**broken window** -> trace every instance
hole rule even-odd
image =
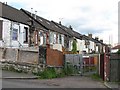
[[[0,40],[2,40],[2,32],[3,22],[4,21],[0,20]]]
[[[17,40],[18,38],[18,29],[13,28],[12,33],[12,40]]]
[[[28,28],[26,27],[24,27],[24,43],[28,43]]]

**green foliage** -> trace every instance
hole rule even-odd
[[[39,73],[40,77],[40,78],[45,79],[49,79],[58,77],[57,76],[57,74],[54,68],[46,68],[43,72]]]
[[[97,80],[102,80],[99,74],[95,73],[96,74],[92,74],[91,77],[92,79]]]
[[[8,70],[11,71],[15,71],[14,67],[13,66],[9,66]]]
[[[64,67],[62,72],[66,75],[78,74],[79,73],[77,69],[77,68],[74,67],[71,63],[67,62],[65,65],[65,67]]]
[[[120,48],[117,52],[117,54],[120,54]]]
[[[72,45],[72,51],[73,53],[77,53],[77,41],[78,40],[74,39]]]

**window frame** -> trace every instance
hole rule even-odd
[[[12,32],[12,39],[13,41],[17,41],[18,39],[18,29],[14,28],[13,27]],[[17,35],[15,36],[13,36],[13,35]],[[16,33],[15,31],[16,29]]]

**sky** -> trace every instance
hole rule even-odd
[[[32,13],[33,12],[34,14],[36,10],[38,15],[51,21],[52,20],[57,22],[61,21],[63,25],[67,26],[67,28],[70,24],[72,26],[74,30],[82,34],[88,35],[88,33],[92,33],[93,34],[93,38],[98,37],[100,38],[98,39],[103,39],[104,43],[115,45],[118,43],[118,3],[120,0],[0,0],[2,2],[7,2],[7,4],[14,7],[18,9],[22,8],[27,10],[30,11],[32,7],[33,9]]]

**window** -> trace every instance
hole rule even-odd
[[[28,43],[28,28],[26,27],[24,27],[24,43]]]
[[[46,34],[44,34],[43,39],[43,44],[46,45]]]
[[[62,44],[62,37],[63,36],[59,35],[59,44]]]
[[[12,33],[12,40],[17,40],[18,38],[18,29],[13,28]]]
[[[54,36],[54,42],[53,42],[55,45],[56,41],[56,37],[57,39],[56,34],[55,32],[53,38]]]
[[[0,40],[2,40],[2,30],[3,22],[4,21],[0,20]]]
[[[50,44],[53,44],[53,37],[54,39],[53,34],[54,36],[53,32],[50,32],[50,37],[49,38]]]

